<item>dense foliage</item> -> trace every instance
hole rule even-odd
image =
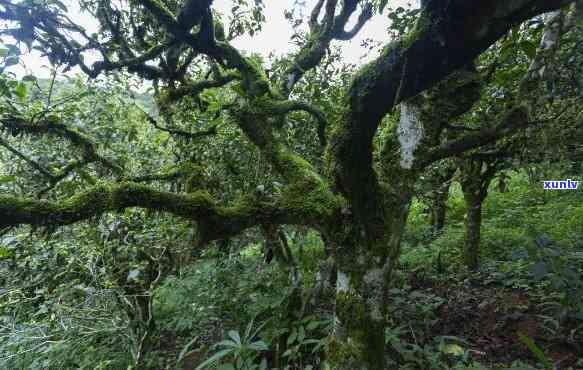
[[[210,0],[79,0],[75,5],[55,0],[0,1],[0,369],[579,369],[583,368],[583,96],[583,1],[525,0],[475,2],[440,0],[421,1],[420,7],[402,7],[385,0],[321,0],[291,3],[285,13],[292,26],[294,48],[287,55],[257,55],[235,49],[234,40],[263,31],[267,1],[232,0],[231,14],[221,14]],[[360,66],[346,62],[338,42],[350,42],[373,17],[389,17],[387,32],[363,43],[371,62]],[[29,50],[40,52],[50,65],[51,79],[13,71]],[[96,29],[76,23],[73,7],[96,20]],[[546,189],[548,180],[566,180],[568,190]]]

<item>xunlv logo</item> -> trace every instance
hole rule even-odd
[[[569,179],[565,180],[559,181],[544,181],[544,189],[549,190],[576,190],[578,187],[579,181],[573,181]]]

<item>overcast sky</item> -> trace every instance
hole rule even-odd
[[[266,0],[265,16],[267,21],[261,33],[257,34],[253,37],[243,36],[233,41],[234,46],[249,52],[256,52],[266,56],[271,52],[282,54],[289,52],[294,46],[289,42],[292,32],[291,24],[284,18],[284,10],[292,7],[294,0]],[[344,61],[359,64],[365,61],[361,58],[365,51],[361,45],[362,41],[368,38],[386,42],[386,30],[389,23],[386,13],[382,15],[375,15],[352,41],[337,42],[343,49]],[[47,60],[41,57],[39,52],[35,51],[21,58],[25,67],[21,66],[11,68],[10,70],[20,76],[31,73],[39,77],[50,77],[50,71]],[[97,29],[97,22],[89,15],[79,11],[75,1],[68,0],[64,2],[68,7],[72,17],[90,33]],[[214,9],[218,10],[225,14],[230,14],[231,0],[215,0],[213,4]],[[392,7],[403,6],[412,1],[402,0],[393,0],[388,3]],[[316,0],[305,0],[307,14],[311,10]],[[352,22],[357,19],[357,12],[355,12]],[[69,73],[78,73],[78,68]]]

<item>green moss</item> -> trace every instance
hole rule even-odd
[[[402,40],[402,47],[406,49],[412,46],[415,41],[419,40],[422,35],[430,31],[431,26],[432,22],[430,18],[430,14],[426,12],[421,12],[420,16],[417,20],[412,30],[406,34],[404,36]]]
[[[328,359],[334,369],[362,369],[367,350],[367,335],[368,321],[366,317],[366,310],[364,304],[358,295],[353,290],[336,294],[336,314],[340,321],[343,328],[347,330],[347,336],[339,338],[333,337],[329,344]]]
[[[219,216],[223,217],[232,218],[240,218],[255,217],[257,216],[257,212],[261,207],[261,203],[253,196],[243,196],[233,203],[230,207],[220,208],[218,211]],[[268,206],[267,202],[264,206]]]
[[[338,293],[336,297],[336,313],[344,327],[348,329],[352,333],[360,333],[363,328],[362,324],[366,322],[366,313],[364,304],[355,291],[352,289],[347,292]]]
[[[353,341],[341,341],[334,337],[332,337],[329,342],[328,346],[327,359],[333,369],[344,369],[351,368],[352,364],[358,361],[362,358],[363,348]]]
[[[203,168],[199,166],[193,165],[190,162],[184,165],[178,170],[189,174],[186,181],[186,192],[190,193],[198,189],[206,189],[208,184],[205,173]]]
[[[313,220],[318,220],[322,221],[326,219],[331,219],[334,214],[341,208],[341,198],[333,194],[324,184],[307,181],[303,181],[294,184],[286,188],[282,195],[282,207],[290,212],[305,216]]]

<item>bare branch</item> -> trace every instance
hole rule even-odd
[[[366,3],[358,18],[357,22],[351,30],[345,32],[344,27],[346,22],[339,21],[334,25],[337,27],[335,31],[335,39],[342,40],[349,40],[353,38],[362,28],[366,23],[372,16],[373,7],[372,3]]]
[[[83,160],[85,163],[92,162],[98,162],[104,167],[109,169],[117,174],[121,174],[123,171],[119,166],[98,154],[96,147],[92,140],[83,134],[59,122],[49,121],[43,121],[35,123],[28,122],[18,117],[8,117],[0,119],[0,124],[13,135],[17,135],[21,133],[31,135],[53,135],[68,140],[72,144],[82,150]]]
[[[310,16],[309,25],[311,32],[316,32],[319,25],[318,22],[318,18],[321,12],[325,0],[318,0],[313,9]]]
[[[425,157],[428,159],[415,164],[417,167],[421,168],[432,162],[448,157],[457,155],[469,150],[474,149],[492,143],[501,138],[509,135],[519,129],[525,127],[529,124],[527,112],[524,107],[517,107],[505,114],[497,125],[483,128],[478,131],[473,132],[456,139],[448,141],[433,149],[430,149]]]
[[[26,162],[32,167],[41,173],[45,177],[49,184],[46,188],[40,191],[37,195],[39,198],[52,189],[61,181],[75,170],[84,166],[90,162],[87,158],[80,160],[71,160],[66,166],[55,172],[54,172],[28,157],[10,145],[4,139],[0,138],[0,145],[4,147],[12,153]]]
[[[158,124],[157,120],[145,111],[140,108],[142,112],[145,116],[148,121],[156,128],[162,131],[164,131],[177,136],[191,140],[197,139],[208,136],[217,135],[217,125],[213,125],[208,129],[203,131],[195,132],[190,132],[182,130],[174,129],[162,126]]]
[[[42,174],[49,180],[52,180],[54,176],[53,175],[50,170],[47,169],[43,166],[37,162],[28,157],[18,150],[10,145],[8,142],[1,138],[0,139],[0,145],[7,149],[9,151],[29,164],[30,166],[34,168]]]
[[[237,73],[228,73],[219,75],[215,80],[209,80],[199,81],[182,86],[175,89],[169,89],[167,97],[168,101],[175,101],[185,96],[195,96],[199,94],[206,89],[222,87],[235,80],[239,77]]]

